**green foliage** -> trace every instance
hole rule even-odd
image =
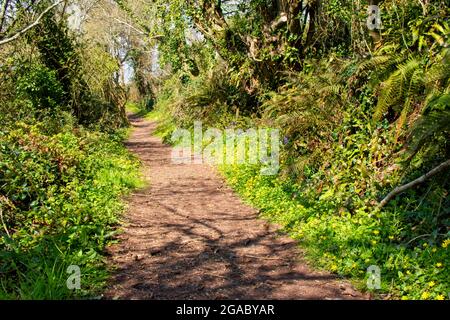
[[[428,158],[432,155],[437,158],[448,159],[450,156],[448,144],[450,140],[450,97],[448,94],[431,101],[431,105],[437,105],[441,103],[444,103],[445,108],[432,110],[421,116],[421,118],[413,125],[411,137],[412,142],[409,146],[409,157],[411,158],[421,152],[424,158]]]
[[[398,66],[397,70],[390,75],[388,79],[381,84],[382,88],[374,115],[375,119],[379,120],[385,114],[389,107],[398,106],[400,101],[401,102],[405,101],[400,112],[407,114],[410,110],[411,101],[410,97],[422,91],[424,75],[423,74],[423,68],[418,60],[413,58]]]
[[[44,109],[51,110],[63,104],[64,92],[61,84],[57,79],[56,71],[49,69],[44,66],[38,64],[27,68],[21,71],[16,83],[17,95],[17,100],[29,100],[34,108],[40,110]]]
[[[123,207],[119,197],[127,190],[140,184],[136,161],[128,155],[121,145],[120,133],[108,135],[89,131],[76,125],[77,121],[63,104],[64,97],[62,86],[57,77],[56,72],[38,63],[28,64],[18,60],[17,74],[13,74],[2,86],[13,83],[16,95],[2,105],[0,140],[0,208],[1,212],[0,233],[0,299],[59,299],[92,295],[100,290],[107,276],[102,255],[105,245],[112,239],[119,214]],[[73,264],[79,265],[83,271],[82,290],[77,292],[66,289],[67,267]],[[114,122],[98,122],[102,130],[114,131],[114,127],[106,127]],[[114,118],[114,109],[108,116]]]
[[[261,106],[264,110],[264,121],[270,123],[281,129],[283,137],[287,140],[287,144],[282,155],[285,166],[285,173],[293,178],[303,178],[305,171],[317,170],[327,160],[327,154],[331,152],[330,145],[334,140],[333,131],[342,121],[343,111],[348,101],[345,80],[341,75],[342,70],[346,68],[346,64],[342,61],[336,61],[336,56],[331,56],[329,60],[313,61],[306,61],[304,65],[309,67],[302,73],[296,74],[294,78],[289,79],[288,84],[280,88],[277,93],[272,93],[267,101]]]
[[[90,297],[100,292],[108,275],[104,261],[104,249],[116,233],[120,214],[124,207],[120,197],[129,190],[141,184],[137,162],[121,145],[125,133],[117,130],[125,124],[120,93],[124,90],[113,80],[118,69],[117,63],[104,48],[86,41],[69,30],[63,17],[47,14],[40,24],[11,44],[0,48],[0,93],[0,299],[60,299]],[[80,291],[70,291],[66,285],[68,265],[80,265],[82,275]],[[36,6],[30,5],[28,9],[33,20],[49,2],[42,1]],[[17,28],[27,23],[28,12],[20,12],[15,23]]]
[[[67,103],[74,86],[74,82],[78,81],[80,74],[79,70],[81,66],[79,52],[76,48],[77,43],[73,36],[71,36],[65,23],[58,23],[53,16],[46,16],[43,22],[35,29],[35,33],[28,35],[28,40],[35,44],[39,52],[39,59],[43,65],[54,72],[63,90],[65,100],[61,104]]]
[[[215,68],[210,70],[206,70],[197,77],[192,77],[188,82],[184,81],[180,73],[176,73],[169,79],[165,81],[164,85],[160,90],[156,103],[155,109],[160,110],[164,110],[171,115],[170,121],[174,121],[177,126],[189,127],[193,125],[195,120],[200,119],[208,124],[216,124],[223,127],[238,116],[249,116],[254,110],[255,101],[253,96],[248,93],[242,86],[241,83],[234,83],[230,77],[230,72],[224,65],[219,65]]]
[[[306,249],[307,258],[315,265],[329,270],[343,276],[350,276],[357,280],[367,277],[366,271],[369,266],[376,265],[381,268],[382,292],[389,292],[392,297],[406,299],[446,299],[449,288],[448,279],[450,275],[447,263],[450,257],[450,233],[439,236],[436,233],[433,237],[417,236],[414,225],[404,220],[409,216],[407,206],[392,205],[390,209],[382,212],[375,212],[366,207],[360,207],[353,212],[346,210],[336,212],[336,206],[332,196],[325,193],[319,198],[309,198],[303,187],[284,182],[276,177],[264,176],[259,175],[259,169],[255,167],[236,167],[228,166],[221,169],[232,187],[251,204],[260,209],[262,216],[280,225]],[[361,280],[357,285],[363,289],[367,289]]]
[[[0,298],[41,299],[59,299],[91,295],[101,289],[107,275],[102,256],[104,248],[113,239],[120,212],[124,209],[119,197],[128,190],[141,185],[137,161],[127,153],[121,143],[123,134],[109,135],[86,131],[82,129],[65,131],[54,135],[43,135],[39,127],[44,124],[38,123],[32,126],[18,122],[15,129],[2,130],[0,134],[0,202],[2,213],[0,237]],[[69,265],[79,265],[82,271],[82,291],[69,291],[66,286],[67,275],[66,270]]]

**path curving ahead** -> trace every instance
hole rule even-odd
[[[134,130],[126,146],[141,159],[150,187],[138,191],[129,197],[129,209],[124,220],[124,233],[119,236],[120,243],[109,248],[110,262],[116,269],[105,295],[107,299],[361,299],[368,297],[356,291],[348,284],[327,273],[313,271],[301,260],[300,253],[294,241],[278,233],[275,227],[258,218],[257,211],[242,203],[213,168],[206,165],[178,165],[170,163],[171,147],[163,144],[159,138],[150,136],[157,124],[130,115]]]

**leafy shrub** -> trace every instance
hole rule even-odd
[[[120,142],[122,134],[109,135],[87,131],[81,128],[52,135],[43,135],[38,128],[43,124],[29,125],[19,122],[16,128],[2,131],[0,135],[0,201],[2,213],[2,227],[0,233],[0,298],[49,298],[56,299],[91,294],[100,288],[107,275],[102,262],[102,253],[105,246],[112,239],[119,216],[123,208],[120,197],[126,191],[140,185],[137,161],[128,154]],[[80,265],[83,275],[81,292],[71,292],[66,287],[67,274],[66,269],[68,265]]]
[[[34,108],[40,110],[44,109],[51,110],[62,104],[64,95],[64,91],[61,85],[57,79],[56,72],[55,70],[51,70],[41,65],[37,64],[27,68],[20,73],[16,83],[17,91],[17,98],[20,100],[29,100]]]

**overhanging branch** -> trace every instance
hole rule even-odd
[[[8,43],[18,39],[21,36],[30,30],[38,25],[44,16],[54,8],[63,2],[62,0],[57,2],[50,6],[42,12],[34,22],[21,30],[16,32],[14,35],[4,39],[0,40],[0,46]]]

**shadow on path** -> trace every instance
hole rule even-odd
[[[295,241],[278,233],[275,227],[258,218],[255,210],[242,203],[238,197],[227,187],[211,167],[204,165],[174,165],[170,161],[171,147],[162,144],[161,139],[151,136],[156,124],[130,115],[134,130],[126,146],[141,159],[150,185],[147,189],[138,191],[129,197],[129,209],[124,221],[124,233],[119,237],[120,243],[110,248],[111,262],[116,268],[112,281],[105,295],[109,299],[266,299],[362,299],[367,297],[354,290],[350,285],[327,273],[311,270],[301,259]]]

